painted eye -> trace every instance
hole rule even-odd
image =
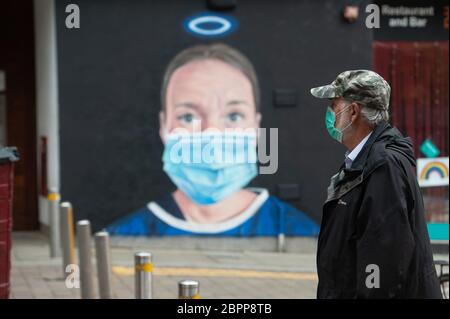
[[[241,113],[235,112],[228,114],[227,117],[229,121],[234,123],[239,121],[243,119],[244,117]]]
[[[195,119],[195,117],[194,115],[190,113],[185,113],[187,114],[183,114],[177,117],[178,120],[187,124],[191,124]]]

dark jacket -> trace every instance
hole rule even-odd
[[[441,298],[425,217],[424,207],[421,192],[416,180],[415,165],[411,140],[403,137],[399,131],[385,122],[377,126],[349,169],[342,167],[338,173],[332,177],[323,211],[322,221],[318,244],[317,265],[319,280],[317,298]],[[375,280],[378,272],[379,286]]]

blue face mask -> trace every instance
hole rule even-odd
[[[256,135],[220,133],[195,133],[179,135],[172,134],[167,136],[163,157],[163,168],[175,185],[197,204],[206,205],[214,204],[243,188],[257,175]]]

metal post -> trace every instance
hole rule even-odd
[[[59,220],[60,215],[59,210],[60,195],[56,189],[52,189],[48,195],[49,216],[50,238],[50,257],[53,258],[57,257],[61,257],[60,228],[59,230],[60,225]]]
[[[135,253],[135,299],[152,299],[152,272],[153,270],[152,257],[150,253],[142,252],[138,252],[140,253]]]
[[[99,295],[101,299],[112,299],[111,280],[111,270],[110,253],[109,246],[110,248],[109,238],[109,234],[105,231],[95,233],[96,258],[97,260],[97,272],[99,287]]]
[[[74,244],[74,239],[73,216],[73,211],[71,203],[67,202],[63,202],[60,206],[60,233],[62,253],[63,261],[62,259],[63,272],[64,278],[66,275],[66,269],[68,265],[76,263],[75,259]]]
[[[278,235],[278,252],[282,253],[283,252],[285,251],[285,234],[281,233],[279,234]]]
[[[198,281],[190,280],[183,280],[178,283],[178,299],[200,299],[199,287],[199,283]]]
[[[277,249],[280,253],[285,251],[285,216],[284,211],[281,211],[279,215],[279,223],[278,242],[277,240],[278,245]]]
[[[94,299],[94,287],[93,270],[92,261],[91,238],[91,228],[89,220],[82,220],[77,223],[77,231],[78,241],[79,257],[80,277],[81,299]]]

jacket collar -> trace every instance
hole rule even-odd
[[[370,151],[375,143],[383,132],[392,127],[386,122],[382,122],[375,127],[371,135],[353,162],[350,169],[343,169],[348,173],[352,174],[353,173],[362,172],[363,170],[370,171],[374,168],[370,164],[374,161],[368,161],[368,156],[369,158]]]
[[[350,169],[345,168],[345,165],[342,165],[338,173],[332,177],[327,192],[327,198],[325,202],[326,203],[341,197],[351,190],[359,185],[377,167],[386,160],[382,154],[374,154],[371,150],[373,146],[380,138],[381,134],[392,127],[386,122],[384,122],[377,125],[374,129],[371,135],[359,154],[355,159]]]

